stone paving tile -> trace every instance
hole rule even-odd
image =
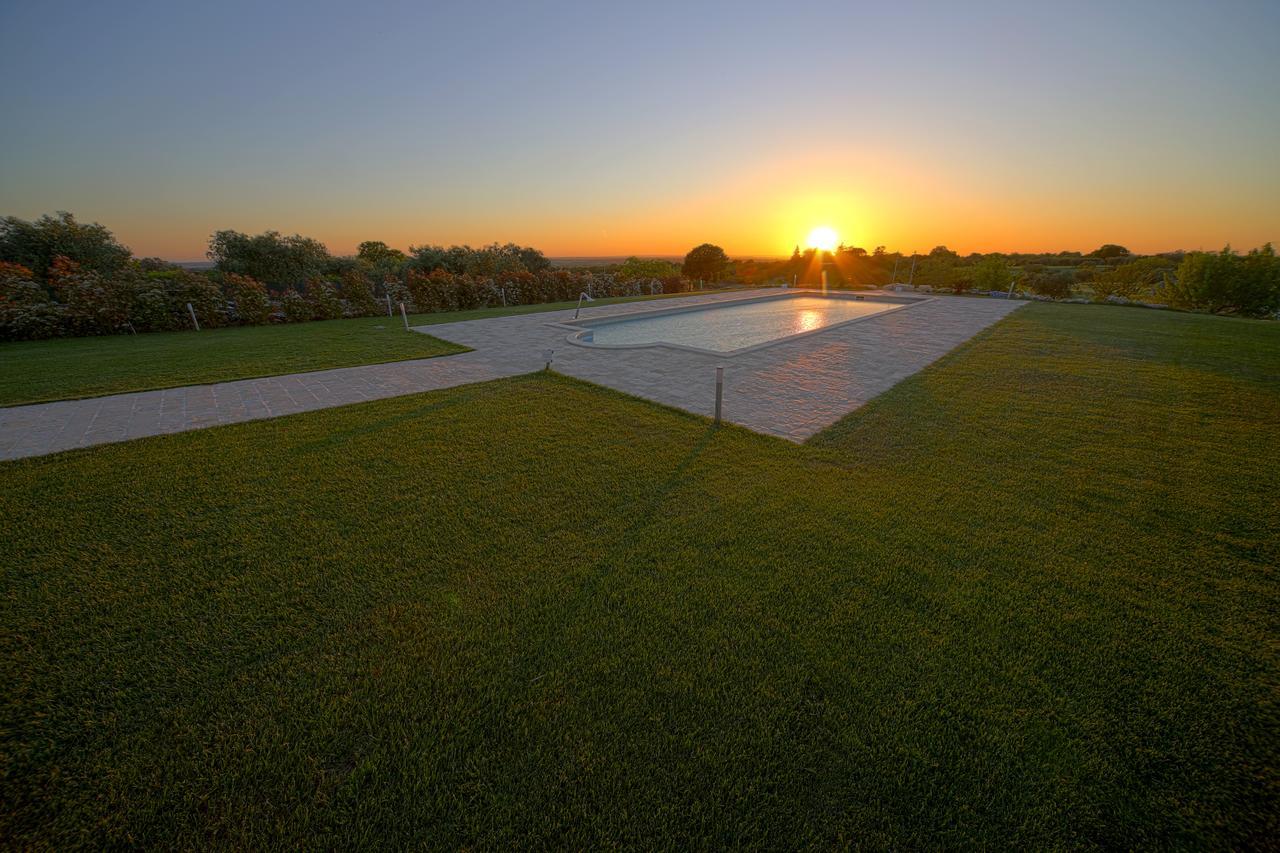
[[[713,415],[715,366],[725,365],[724,418],[745,427],[794,441],[805,440],[1021,306],[1020,302],[971,298],[939,297],[906,308],[736,356],[723,356],[669,348],[599,349],[568,343],[569,330],[559,325],[573,317],[569,310],[423,326],[416,330],[471,347],[474,351],[450,356],[78,400],[0,408],[0,460],[32,456],[78,447],[296,413],[506,377],[541,369],[543,350],[554,349],[554,367],[559,372],[701,415]],[[660,308],[728,301],[779,292],[769,290],[690,296],[663,302]],[[584,307],[584,319],[655,311],[652,302]]]

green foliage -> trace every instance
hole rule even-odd
[[[46,279],[57,257],[64,257],[88,273],[111,274],[121,269],[132,257],[129,249],[120,244],[109,230],[98,223],[84,224],[77,222],[72,214],[60,211],[56,216],[45,215],[33,222],[10,216],[0,219],[0,262],[19,264],[32,270],[37,279]]]
[[[382,270],[388,269],[393,270],[398,269],[409,257],[400,250],[389,247],[384,241],[365,241],[359,244],[357,251],[357,258],[365,262],[375,269]]]
[[[1024,278],[1024,286],[1029,287],[1033,293],[1055,299],[1065,299],[1070,297],[1075,277],[1072,271],[1066,270],[1046,270],[1029,275]]]
[[[1140,259],[1111,268],[1095,271],[1092,276],[1092,285],[1096,298],[1101,299],[1114,295],[1133,300],[1148,299],[1155,298],[1155,294],[1175,267],[1173,262],[1163,257],[1155,256]]]
[[[622,281],[643,278],[666,279],[680,275],[680,269],[674,263],[660,259],[643,259],[633,256],[622,263],[615,274],[617,278]]]
[[[877,847],[1255,849],[1274,836],[1276,614],[1280,596],[1275,425],[1280,417],[1280,329],[1270,323],[1088,306],[1030,305],[800,447],[549,373],[7,463],[0,495],[4,766],[0,835],[9,847],[520,849]],[[44,347],[304,336],[357,320],[269,329],[42,343]],[[385,330],[389,342],[423,337]]]
[[[302,286],[310,279],[321,276],[328,271],[333,261],[324,245],[313,239],[298,235],[283,236],[273,230],[251,236],[232,230],[214,232],[209,241],[208,257],[215,261],[218,271],[248,276],[264,283],[271,289],[280,290]]]
[[[990,255],[973,267],[973,281],[975,289],[982,291],[1007,291],[1012,283],[1014,275],[1005,259],[995,255]]]
[[[1177,306],[1216,313],[1256,316],[1271,316],[1280,311],[1280,260],[1271,244],[1268,243],[1242,257],[1226,247],[1219,253],[1192,252],[1185,256],[1168,288],[1169,300]]]
[[[691,279],[714,281],[718,280],[725,272],[729,265],[729,259],[722,248],[713,244],[704,243],[689,251],[685,257],[682,267],[682,272],[685,277]]]
[[[510,243],[502,245],[495,243],[478,248],[467,246],[453,246],[446,248],[439,246],[411,247],[412,265],[421,273],[430,273],[438,269],[456,275],[468,275],[480,277],[494,277],[505,273],[526,272],[540,272],[550,269],[550,264],[538,250]]]

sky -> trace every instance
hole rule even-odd
[[[307,234],[343,255],[370,238],[395,246],[512,241],[557,256],[677,254],[710,240],[736,257],[785,255],[817,225],[833,226],[846,244],[922,252],[941,243],[961,252],[1090,250],[1110,241],[1140,252],[1280,243],[1280,2],[932,3],[579,3],[77,2],[0,0],[0,214],[29,218],[63,209],[107,226],[138,255],[202,259],[210,233],[219,229]]]

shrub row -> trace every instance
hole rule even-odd
[[[252,277],[228,273],[200,273],[183,270],[147,271],[136,264],[110,276],[86,269],[63,257],[55,260],[43,285],[29,268],[0,262],[0,341],[191,329],[193,312],[202,328],[378,315],[387,312],[387,296],[394,303],[403,302],[409,312],[435,312],[573,300],[582,292],[594,297],[636,296],[689,290],[689,283],[675,277],[664,280],[636,278],[623,280],[607,274],[558,270],[508,272],[496,277],[477,277],[440,270],[424,273],[414,269],[375,285],[356,270],[348,270],[338,279],[314,279],[303,287],[273,293]]]

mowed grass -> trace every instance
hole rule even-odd
[[[178,332],[0,343],[0,406],[80,398],[438,356],[467,351],[466,347],[405,329],[399,314],[393,317],[372,317],[253,327],[239,327]],[[411,325],[436,324],[504,315],[566,309],[575,303],[548,304],[409,315]],[[664,297],[601,298],[596,305]]]
[[[1267,846],[1277,831],[1277,567],[1280,563],[1280,327],[1264,323],[1090,306],[1031,305],[801,447],[546,374],[0,465],[3,548],[0,836],[14,846],[833,847]]]

